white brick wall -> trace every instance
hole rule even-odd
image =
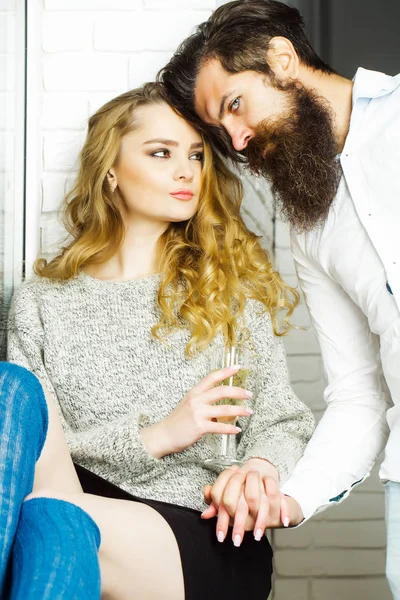
[[[42,149],[41,247],[45,255],[55,252],[63,232],[57,224],[57,207],[74,176],[78,150],[83,140],[88,116],[111,97],[154,77],[159,68],[165,64],[180,41],[222,1],[216,0],[42,0],[42,61],[43,81],[41,113]],[[375,474],[343,504],[323,514],[300,529],[274,532],[276,584],[274,598],[278,600],[358,600],[390,599],[384,576],[384,531],[382,490]],[[296,393],[320,416],[324,408],[322,396],[324,385],[319,349],[312,330],[295,330],[285,340],[291,377]],[[246,176],[243,213],[250,228],[264,236],[264,244],[271,248],[274,236],[273,213],[264,181]],[[291,284],[297,285],[289,248],[287,227],[277,220],[275,227],[276,262],[281,272]],[[296,312],[294,322],[302,327],[309,327],[307,310],[302,305]]]
[[[42,211],[40,241],[43,254],[51,254],[56,249],[60,231],[56,223],[56,211],[76,168],[78,151],[84,139],[88,116],[109,99],[154,77],[157,72],[168,60],[179,42],[188,35],[196,24],[207,18],[216,5],[213,0],[42,0],[42,73],[43,81],[41,114],[42,146],[42,194],[41,203]],[[0,19],[0,32],[3,23]]]

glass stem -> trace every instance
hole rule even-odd
[[[221,456],[228,457],[232,459],[236,459],[236,442],[234,434],[221,434]]]

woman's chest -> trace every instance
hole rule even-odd
[[[43,356],[46,369],[64,409],[71,405],[74,412],[79,411],[79,406],[92,407],[91,416],[95,413],[95,421],[99,423],[125,414],[133,409],[143,409],[147,415],[162,418],[167,415],[194,385],[209,372],[209,353],[205,352],[191,359],[185,355],[185,348],[190,336],[186,329],[177,330],[171,335],[159,340],[152,335],[152,328],[158,321],[157,310],[144,310],[142,306],[134,306],[126,300],[112,303],[90,302],[65,305],[56,313],[50,307],[43,313],[44,339]]]

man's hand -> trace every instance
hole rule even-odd
[[[240,468],[232,467],[221,473],[213,486],[206,486],[204,490],[205,501],[210,505],[201,516],[206,519],[217,516],[217,538],[221,542],[225,539],[229,525],[233,525],[232,539],[236,547],[240,545],[245,531],[254,530],[255,539],[260,540],[266,528],[295,525],[301,522],[304,518],[299,504],[293,499],[284,495],[279,491],[278,474],[275,468],[269,462],[262,459],[252,459]]]

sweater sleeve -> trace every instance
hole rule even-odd
[[[151,479],[166,468],[162,465],[162,459],[156,459],[148,453],[141,440],[140,429],[151,424],[146,414],[134,411],[105,424],[95,425],[84,431],[74,431],[65,416],[55,388],[46,370],[45,362],[44,343],[45,334],[40,313],[38,284],[30,283],[22,285],[13,298],[8,321],[8,342],[7,346],[8,360],[30,370],[37,376],[56,404],[71,455],[74,461],[89,468],[96,467],[102,471],[118,468],[121,479],[134,477],[136,481],[141,482]]]
[[[250,419],[241,419],[242,434],[238,447],[238,457],[245,461],[256,457],[265,459],[272,463],[279,472],[281,484],[286,480],[301,457],[314,429],[314,418],[309,408],[296,397],[290,385],[284,348],[281,339],[274,334],[269,313],[261,310],[261,303],[254,301],[248,301],[250,309],[247,316],[247,325],[250,331],[257,355],[259,374],[259,392],[256,398],[252,399],[254,413]]]

